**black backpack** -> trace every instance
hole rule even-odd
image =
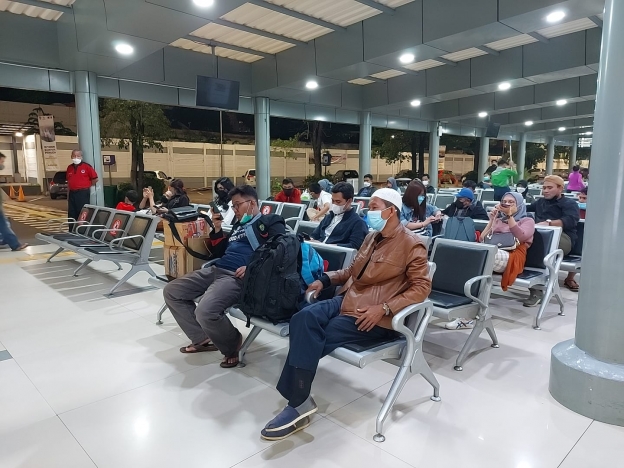
[[[247,327],[249,327],[251,317],[260,317],[275,324],[289,320],[299,309],[300,297],[300,275],[302,259],[299,239],[294,234],[280,234],[271,238],[263,245],[256,249],[246,269],[238,308],[247,316]]]
[[[476,228],[473,219],[466,217],[452,217],[447,220],[443,237],[447,239],[471,242],[476,242]]]

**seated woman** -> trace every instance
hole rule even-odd
[[[526,180],[519,180],[516,184],[516,192],[520,193],[527,204],[532,204],[535,200],[535,198],[529,193],[528,188],[528,184]]]
[[[168,189],[163,196],[158,204],[154,202],[154,193],[151,187],[144,188],[143,193],[143,199],[139,205],[139,209],[144,209],[148,203],[152,214],[162,215],[174,208],[184,207],[190,205],[190,200],[186,193],[182,179],[174,179],[170,181]]]
[[[215,181],[215,196],[214,200],[220,211],[223,219],[223,224],[229,225],[233,224],[235,215],[229,194],[231,190],[235,187],[232,181],[227,177],[221,177]]]
[[[401,223],[411,230],[419,234],[431,237],[433,232],[431,224],[440,221],[442,214],[440,210],[436,207],[427,203],[426,193],[426,189],[422,182],[418,180],[413,180],[408,185],[402,198],[403,204],[401,211]]]
[[[517,241],[515,250],[508,250],[498,249],[495,258],[493,272],[502,273],[501,288],[505,291],[515,281],[517,277],[524,269],[527,251],[532,244],[535,231],[535,223],[533,218],[527,215],[526,207],[522,195],[517,192],[508,192],[502,198],[500,203],[490,213],[490,221],[482,233],[480,241],[485,242],[487,237],[493,234],[507,233],[511,232]],[[473,328],[475,321],[462,318],[458,318],[445,324],[445,329],[456,329]]]

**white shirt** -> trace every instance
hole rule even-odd
[[[320,193],[319,197],[317,200],[317,210],[322,210],[325,204],[330,204],[331,206],[332,201],[332,197],[329,193],[322,190]]]
[[[323,241],[324,244],[328,239],[335,228],[342,220],[344,216],[344,213],[343,213],[339,215],[334,215],[334,216],[331,222],[325,229],[325,238]]]

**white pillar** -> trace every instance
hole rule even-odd
[[[620,137],[624,126],[624,93],[620,92],[624,76],[624,56],[621,52],[621,46],[624,42],[624,3],[620,0],[606,0],[594,126],[593,142],[595,149],[592,164],[592,179],[601,182],[592,185],[586,219],[582,277],[578,302],[575,338],[558,344],[552,349],[550,381],[549,389],[553,397],[564,406],[585,416],[602,422],[624,426],[624,314],[622,310],[624,291],[620,283],[624,273],[624,264],[621,260],[621,234],[624,229],[624,218],[621,214],[621,208],[624,203],[624,191],[621,182],[624,177],[624,140]]]
[[[554,160],[555,145],[554,141],[554,137],[549,137],[548,142],[547,150],[546,167],[546,174],[550,176],[553,172]]]
[[[517,159],[517,171],[519,175],[519,180],[524,179],[524,175],[526,162],[526,153],[527,135],[523,133],[520,140],[519,145]]]
[[[271,194],[270,171],[270,126],[269,99],[265,97],[256,97],[254,101],[255,129],[255,155],[256,177],[256,188],[259,199],[267,199]]]
[[[489,159],[490,137],[482,137],[480,143],[480,149],[478,171],[479,171],[478,176],[478,180],[481,181],[483,180],[483,175],[489,166]]]
[[[74,90],[76,110],[77,128],[80,149],[82,152],[84,161],[92,165],[98,176],[98,181],[95,188],[91,190],[91,198],[90,203],[104,207],[103,181],[105,176],[101,151],[99,115],[97,87],[97,75],[93,72],[77,71],[73,73],[74,83]]]
[[[569,162],[569,170],[570,174],[572,172],[572,168],[576,165],[577,156],[578,144],[578,139],[575,139],[574,143],[571,148],[571,152]]]
[[[371,158],[372,136],[371,112],[360,112],[360,129],[359,152],[359,187],[363,187],[363,179],[364,175],[370,173],[371,169]]]
[[[438,177],[439,150],[440,142],[440,138],[438,135],[437,127],[437,123],[433,123],[433,129],[430,133],[429,158],[428,172],[430,177],[430,185],[437,189],[439,184]]]

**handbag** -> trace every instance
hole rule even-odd
[[[169,209],[167,213],[162,217],[173,223],[178,222],[188,222],[198,220],[199,214],[196,208],[192,206],[185,206],[183,207],[178,207]]]
[[[489,245],[493,245],[497,246],[500,250],[512,251],[516,249],[519,244],[518,239],[510,232],[503,232],[501,233],[490,233],[485,236],[484,243]]]

